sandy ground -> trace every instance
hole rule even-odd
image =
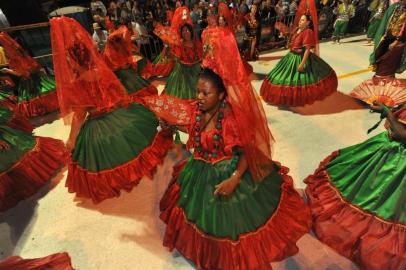
[[[66,168],[37,194],[7,212],[0,215],[0,259],[12,255],[18,255],[26,258],[41,257],[53,253],[65,251],[70,254],[74,267],[81,270],[164,270],[178,270],[194,269],[192,265],[176,252],[170,253],[162,245],[164,226],[158,217],[158,203],[168,183],[173,165],[177,162],[170,153],[158,169],[153,181],[145,179],[130,193],[123,193],[119,198],[107,200],[95,206],[90,200],[79,200],[64,187],[65,179],[67,173]],[[367,129],[378,121],[379,115],[369,113],[367,109],[347,95],[356,85],[372,76],[371,71],[348,76],[339,80],[339,91],[326,99],[309,106],[297,108],[280,108],[269,106],[264,104],[270,128],[276,140],[273,150],[274,159],[289,167],[297,188],[304,188],[303,179],[315,170],[321,160],[334,150],[361,142],[382,130],[382,126],[370,135],[366,133]],[[298,254],[281,262],[271,264],[276,269],[328,269],[332,270],[357,269],[352,263],[321,243],[312,234],[307,234],[297,243],[300,250]],[[321,44],[321,55],[336,71],[339,77],[368,68],[368,57],[372,48],[363,46],[363,36],[343,40],[342,45]],[[254,87],[258,91],[264,77],[287,51],[281,51],[263,55],[253,65],[256,74],[251,76]],[[35,134],[66,140],[70,131],[56,115],[44,119],[48,122],[35,129]],[[163,88],[162,82],[156,81],[159,89]]]

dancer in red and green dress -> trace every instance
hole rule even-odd
[[[71,152],[66,183],[69,191],[76,193],[80,197],[90,198],[97,203],[109,198],[119,196],[121,190],[129,191],[145,176],[152,177],[157,165],[161,163],[167,151],[172,145],[172,135],[157,131],[158,121],[154,114],[139,103],[131,103],[126,91],[112,71],[97,52],[88,33],[73,19],[63,17],[51,19],[51,37],[56,78],[58,85],[58,96],[62,116],[67,118],[73,112],[72,124],[67,146]]]
[[[379,134],[362,143],[335,151],[323,161],[313,175],[309,176],[305,181],[307,185],[306,191],[313,218],[313,229],[320,240],[359,265],[361,269],[378,270],[384,269],[393,270],[404,269],[406,265],[406,167],[406,106],[394,113],[385,107],[381,107],[388,119],[388,131]]]
[[[0,44],[4,49],[9,62],[8,67],[0,70],[4,74],[8,75],[11,80],[9,85],[13,90],[12,94],[16,97],[19,111],[29,118],[44,115],[58,110],[59,108],[54,77],[46,73],[39,63],[34,59],[14,40],[6,33],[2,32],[0,35]]]
[[[338,81],[335,71],[324,61],[318,55],[318,34],[317,13],[314,5],[314,1],[310,1],[310,11],[306,11],[305,6],[307,1],[303,0],[300,5],[296,14],[295,23],[298,27],[293,32],[290,42],[290,52],[279,61],[271,72],[266,77],[261,86],[260,93],[265,102],[273,105],[302,106],[314,103],[315,101],[323,99],[337,90]]]
[[[233,34],[227,28],[207,28],[202,35],[206,50],[206,54],[203,60],[203,69],[199,76],[197,87],[197,102],[193,104],[168,96],[152,97],[145,98],[150,107],[159,117],[189,133],[188,149],[194,149],[192,157],[174,168],[174,177],[160,203],[161,213],[160,217],[167,224],[163,244],[171,250],[176,249],[186,258],[192,261],[198,269],[244,270],[249,269],[272,269],[270,263],[282,260],[299,252],[295,242],[309,230],[310,224],[309,211],[301,198],[294,188],[292,179],[288,174],[288,169],[271,160],[272,135],[270,133],[262,106],[246,75]]]

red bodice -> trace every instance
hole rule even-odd
[[[220,143],[221,146],[217,153],[217,157],[212,157],[210,153],[212,153],[215,148],[215,142],[214,136],[216,133],[216,128],[214,127],[210,130],[205,130],[200,133],[200,138],[201,152],[194,150],[194,158],[203,160],[207,162],[214,163],[223,160],[227,159],[231,159],[233,155],[233,148],[237,146],[243,147],[239,137],[235,119],[231,109],[226,109],[224,113],[224,117],[221,123],[222,123],[221,135],[222,139]],[[195,136],[196,116],[197,109],[193,110],[193,111],[189,128],[189,138],[187,144],[188,149],[194,148],[194,142]],[[210,154],[208,156],[204,157],[203,153],[208,152]]]
[[[307,29],[297,34],[294,34],[292,37],[290,48],[292,50],[299,50],[305,47],[310,48],[308,47],[313,47],[315,46],[315,42],[313,32],[311,29]]]
[[[174,55],[178,58],[181,63],[192,65],[190,64],[195,64],[200,61],[201,61],[203,54],[202,44],[200,41],[196,40],[195,42],[194,40],[194,46],[186,46],[182,44],[177,46],[174,46],[172,50]]]

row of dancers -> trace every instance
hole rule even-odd
[[[144,176],[152,178],[157,166],[173,146],[173,133],[184,132],[189,135],[186,146],[191,152],[190,156],[174,167],[173,178],[160,202],[160,219],[167,224],[163,244],[171,250],[176,249],[199,269],[271,269],[271,262],[279,261],[298,253],[297,241],[312,229],[320,240],[365,269],[403,269],[406,264],[405,160],[406,148],[406,112],[403,98],[396,95],[402,87],[402,81],[382,74],[393,70],[402,71],[405,51],[405,0],[388,8],[381,42],[377,42],[372,59],[376,65],[376,77],[358,86],[369,85],[369,91],[354,90],[353,95],[371,104],[386,122],[387,130],[359,144],[338,150],[326,158],[314,173],[305,179],[307,203],[296,191],[288,168],[271,159],[271,147],[274,141],[268,125],[262,104],[249,79],[250,66],[241,59],[233,33],[227,25],[206,28],[199,42],[194,36],[188,8],[181,7],[176,10],[170,27],[158,26],[156,32],[167,45],[158,62],[141,66],[135,59],[129,31],[123,26],[110,35],[103,55],[97,51],[90,36],[77,21],[64,17],[51,19],[51,37],[56,86],[52,91],[41,91],[53,81],[51,76],[43,74],[39,65],[17,43],[4,33],[0,34],[0,43],[4,47],[10,68],[5,70],[0,112],[0,211],[6,211],[34,193],[49,180],[66,164],[69,168],[65,186],[79,197],[92,199],[95,204],[119,196],[122,190],[131,191]],[[333,69],[317,55],[317,18],[313,2],[301,1],[295,20],[297,27],[291,39],[290,51],[267,76],[261,88],[261,94],[266,102],[277,105],[299,106],[320,100],[337,90],[337,77]],[[63,121],[72,127],[66,145],[56,139],[33,136],[27,117],[52,111],[47,100],[55,98]],[[55,269],[68,269],[73,266],[65,253],[42,259],[27,261],[13,257],[0,262],[4,269],[26,269],[28,264],[44,265],[55,259]],[[169,76],[163,93],[159,95],[157,89],[146,79],[159,69],[166,71]],[[399,60],[392,55],[400,52],[399,64],[394,68],[385,61]],[[33,99],[18,97],[19,89],[26,89]],[[387,47],[380,49],[382,42]]]

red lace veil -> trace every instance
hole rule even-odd
[[[183,25],[188,24],[193,27],[193,22],[188,8],[183,6],[184,7],[179,7],[175,10],[171,23],[171,28],[174,33],[178,33],[177,34],[181,39],[181,29]]]
[[[109,67],[113,70],[124,68],[128,65],[132,65],[134,63],[133,58],[132,51],[134,46],[131,41],[131,35],[129,31],[126,26],[122,26],[109,35],[103,54],[105,60]]]
[[[313,37],[315,45],[314,46],[314,53],[318,55],[319,55],[319,49],[318,28],[318,19],[316,7],[314,0],[301,0],[295,15],[294,24],[293,30],[294,29],[298,27],[301,16],[305,14],[310,15],[313,25]]]
[[[125,104],[128,99],[126,92],[112,71],[106,64],[97,51],[95,46],[90,36],[76,20],[66,17],[54,18],[50,20],[51,26],[51,41],[53,53],[53,61],[57,88],[58,100],[60,105],[61,113],[63,117],[76,110],[101,110],[113,107],[120,104]]]
[[[202,66],[211,69],[215,72],[222,78],[227,90],[228,100],[236,119],[245,154],[249,165],[249,169],[255,180],[259,181],[269,174],[272,169],[271,162],[271,146],[274,140],[268,127],[264,110],[259,98],[252,86],[247,76],[233,33],[227,28],[210,28],[203,31],[202,38],[204,46],[204,56]]]
[[[224,17],[224,18],[227,23],[227,25],[231,32],[233,32],[235,31],[235,27],[233,17],[233,15],[230,10],[226,3],[222,2],[221,1],[218,5],[218,12],[219,16]]]
[[[40,64],[33,58],[29,55],[27,51],[22,48],[20,44],[19,44],[6,33],[1,31],[0,36],[0,44],[4,49],[9,62],[9,67],[25,78],[29,78],[31,71],[37,70],[41,68]]]

